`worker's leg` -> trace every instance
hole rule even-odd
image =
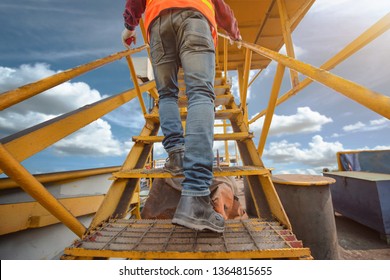
[[[182,184],[182,195],[172,222],[181,225],[198,230],[208,229],[219,232],[224,231],[224,221],[222,216],[215,212],[210,202],[209,189],[212,179],[213,156],[214,102],[215,50],[209,24],[205,18],[198,12],[192,11],[187,11],[180,13],[183,21],[178,30],[178,37],[180,56],[185,77],[186,89],[188,100],[188,112],[186,126],[184,163],[184,172],[185,178]]]
[[[164,135],[163,145],[169,156],[169,160],[166,165],[168,171],[173,172],[174,174],[182,172],[182,166],[184,146],[183,130],[182,126],[177,102],[179,89],[178,90],[177,75],[179,64],[176,49],[176,36],[171,24],[170,15],[166,14],[157,19],[151,27],[150,36],[150,41],[152,62],[158,93],[159,91],[159,111],[161,128]]]
[[[210,195],[209,187],[212,181],[213,151],[214,111],[214,103],[215,51],[212,37],[209,25],[207,21],[199,12],[189,11],[195,15],[186,19],[182,25],[178,36],[182,36],[180,51],[180,56],[185,76],[186,92],[188,99],[188,112],[186,125],[184,170],[185,178],[183,182],[183,195],[200,196]]]

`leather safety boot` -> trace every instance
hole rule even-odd
[[[170,173],[174,176],[183,174],[184,151],[185,150],[176,150],[169,153],[169,157],[168,157],[164,166],[164,170],[168,171]]]
[[[224,229],[225,222],[223,217],[213,209],[213,207],[211,204],[211,200],[209,196],[181,196],[180,200],[173,218],[171,223],[178,225],[186,227],[192,229],[201,231],[207,229],[215,232],[222,233]]]

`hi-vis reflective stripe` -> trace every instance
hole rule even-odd
[[[214,7],[210,1],[208,0],[203,0],[201,1],[207,5],[205,6],[208,6],[215,16],[215,12]],[[149,0],[151,1],[153,0]]]
[[[201,0],[205,5],[206,3],[206,5],[213,13],[215,16],[215,12],[214,7],[210,1],[211,0]],[[147,2],[147,6],[148,5],[154,0],[148,0]],[[199,0],[195,0],[197,1]]]

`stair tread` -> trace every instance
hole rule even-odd
[[[217,107],[221,105],[229,105],[234,100],[234,96],[231,94],[223,94],[219,95],[216,95],[215,102],[214,100],[215,106],[216,107]],[[180,108],[184,107],[188,107],[187,106],[188,101],[186,96],[180,96],[178,101],[178,105]]]
[[[239,132],[237,133],[216,134],[214,134],[214,141],[218,141],[233,140],[237,141],[238,140],[243,140],[253,138],[253,133]],[[140,141],[147,142],[161,142],[164,138],[164,136],[135,136],[131,139],[135,142],[142,142]]]
[[[110,219],[84,237],[65,249],[65,254],[69,256],[84,256],[125,258],[182,259],[197,259],[201,258],[218,259],[226,259],[239,258],[243,259],[258,258],[310,258],[310,250],[303,247],[302,242],[298,240],[290,230],[284,228],[279,222],[259,219],[226,220],[224,233],[220,234],[207,231],[196,231],[183,227],[173,225],[170,220],[162,220]]]
[[[225,110],[217,110],[215,113],[215,119],[220,119],[218,120],[225,119],[229,119],[236,115],[240,114],[242,111],[239,109],[229,109]],[[145,117],[147,119],[153,119],[158,120],[159,118],[159,114],[157,113],[152,113],[150,114],[146,114]],[[180,115],[183,121],[187,116],[188,111],[183,111],[185,112],[180,112]]]
[[[232,176],[236,176],[265,175],[269,174],[269,170],[263,167],[255,166],[242,166],[225,167],[213,167],[213,173],[215,177]],[[183,175],[174,176],[169,173],[162,168],[156,168],[154,169],[138,169],[122,170],[113,173],[113,178],[162,178],[183,177]]]

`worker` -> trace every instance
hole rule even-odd
[[[161,127],[164,137],[162,144],[169,155],[164,168],[174,175],[184,173],[181,196],[171,223],[197,230],[203,230],[207,229],[216,232],[224,232],[224,218],[214,210],[211,204],[209,187],[212,183],[214,118],[214,107],[215,48],[217,41],[217,26],[225,30],[233,41],[241,40],[237,22],[231,9],[223,0],[127,0],[124,13],[125,28],[122,33],[122,41],[127,48],[132,42],[136,43],[136,33],[135,29],[141,17],[145,12],[144,23],[148,38],[154,75],[159,96],[158,103]],[[184,137],[178,105],[178,73],[179,67],[183,67],[188,103],[188,110],[186,122],[186,132]]]

